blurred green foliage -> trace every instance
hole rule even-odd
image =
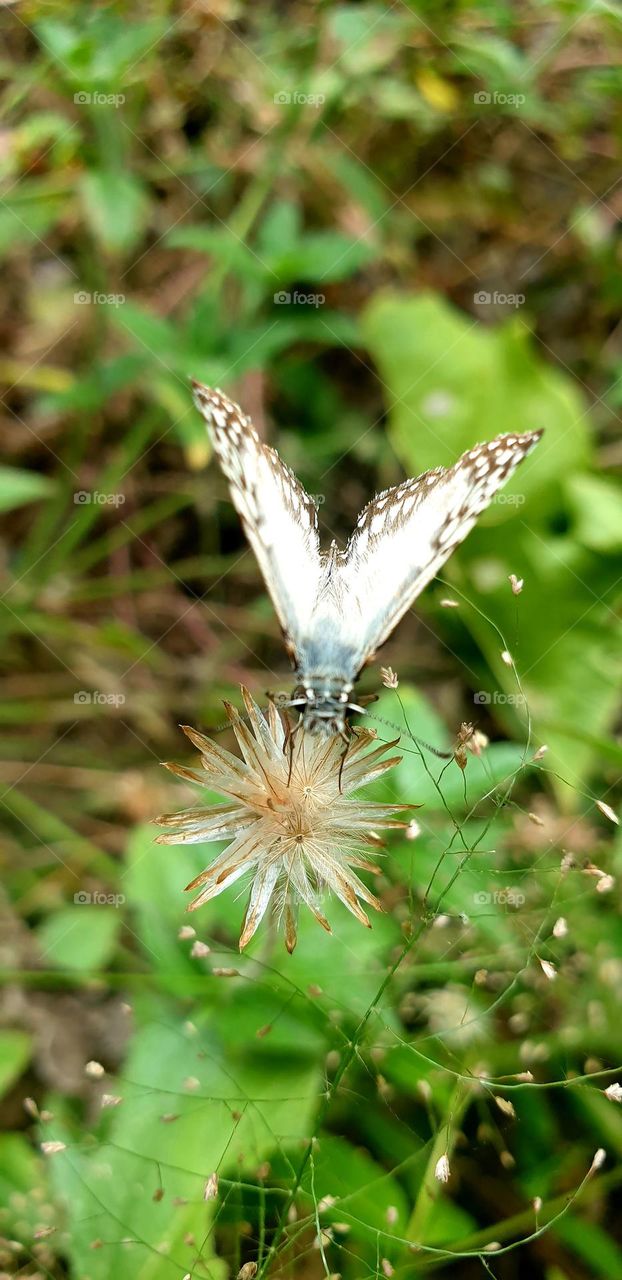
[[[620,1078],[621,924],[616,890],[622,847],[606,808],[619,804],[622,550],[619,174],[622,96],[620,8],[606,0],[432,5],[423,1],[243,5],[240,0],[56,5],[24,0],[1,9],[0,251],[2,258],[2,684],[0,760],[4,866],[0,1056],[0,1270],[28,1277],[222,1278],[259,1276],[485,1276],[555,1280],[622,1277],[619,1205],[622,1111],[604,1089]],[[391,640],[382,658],[400,673],[400,692],[383,691],[375,724],[380,736],[402,734],[403,761],[375,794],[420,805],[418,838],[390,840],[377,883],[384,910],[368,933],[334,904],[331,938],[304,919],[292,958],[269,927],[238,957],[242,902],[228,893],[193,917],[205,956],[183,935],[183,886],[206,865],[210,849],[154,847],[151,817],[192,799],[158,765],[182,754],[178,720],[214,728],[241,679],[257,692],[290,687],[277,624],[189,396],[189,377],[225,386],[318,497],[325,536],[345,537],[370,495],[500,432],[544,427],[543,441]],[[464,769],[418,751],[403,729],[450,751],[465,720],[491,739]],[[597,1147],[607,1149],[605,1168],[585,1179]],[[452,1171],[447,1185],[435,1175],[444,1154]]]

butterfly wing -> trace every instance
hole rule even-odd
[[[535,445],[543,432],[503,436],[467,451],[452,468],[439,467],[376,496],[362,511],[332,585],[338,597],[343,631],[357,672],[391,633],[397,623],[472,528],[476,520],[521,461]]]
[[[308,630],[314,610],[322,569],[317,526],[317,510],[312,500],[276,452],[260,440],[248,417],[220,391],[193,381],[195,403],[205,419],[214,450],[230,486],[233,503],[241,518],[246,535],[256,557],[272,599],[292,657],[298,651],[302,635]]]

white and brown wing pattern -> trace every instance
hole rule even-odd
[[[291,646],[296,649],[302,635],[308,630],[314,611],[322,568],[318,536],[316,507],[295,476],[274,450],[261,441],[249,418],[219,390],[193,382],[195,402],[206,422],[214,450],[230,486],[232,500],[242,520],[246,535],[257,559],[282,627]]]
[[[536,444],[542,431],[515,435],[503,435],[469,450],[451,468],[438,467],[379,495],[363,509],[338,571],[340,610],[354,656],[353,661],[357,671],[383,643],[409,607],[472,528],[479,514],[489,505],[497,491]]]

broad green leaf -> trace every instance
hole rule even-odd
[[[98,969],[108,961],[114,949],[122,921],[119,909],[107,902],[94,904],[76,901],[72,907],[63,908],[51,915],[35,931],[43,963],[57,968],[87,972]],[[77,897],[92,897],[84,893]],[[102,894],[106,899],[113,895]]]
[[[66,1141],[67,1149],[50,1160],[50,1173],[70,1223],[70,1251],[76,1274],[90,1276],[92,1280],[154,1280],[192,1270],[197,1248],[190,1236],[201,1242],[201,1256],[214,1280],[224,1280],[224,1270],[213,1254],[212,1216],[232,1192],[227,1180],[253,1174],[260,1163],[274,1152],[300,1160],[300,1139],[307,1135],[321,1082],[319,1070],[302,1060],[286,1057],[257,1061],[254,1054],[229,1058],[217,1028],[189,1028],[169,1015],[159,1002],[155,1022],[138,1030],[122,1078],[110,1082],[110,1090],[123,1101],[103,1115],[96,1141],[80,1146],[68,1124],[46,1127],[46,1136]],[[205,1204],[203,1194],[206,1180],[218,1170],[221,1182],[218,1202]],[[92,1251],[93,1238],[102,1240],[106,1247]],[[134,1242],[130,1248],[122,1242],[129,1237]],[[195,1023],[202,1018],[198,1008]]]
[[[514,515],[520,503],[507,501],[509,493],[529,501],[528,515],[550,508],[550,489],[558,488],[561,478],[587,461],[590,448],[584,398],[567,375],[545,364],[533,351],[529,334],[519,319],[498,328],[483,327],[435,294],[403,295],[385,293],[372,300],[362,318],[363,333],[386,388],[391,407],[389,429],[391,440],[409,475],[456,461],[460,454],[479,441],[491,439],[501,432],[518,432],[543,428],[546,433],[538,449],[523,462],[510,484],[504,488],[504,503],[494,505],[495,524]]]
[[[568,477],[567,492],[575,520],[573,534],[583,546],[595,551],[611,552],[622,550],[622,487],[613,480],[604,477],[581,473]]]

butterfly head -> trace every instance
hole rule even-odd
[[[300,708],[302,725],[306,731],[319,736],[329,737],[335,735],[346,735],[346,717],[349,704],[350,687],[339,680],[324,679],[316,681],[308,679],[294,691],[290,706]]]

